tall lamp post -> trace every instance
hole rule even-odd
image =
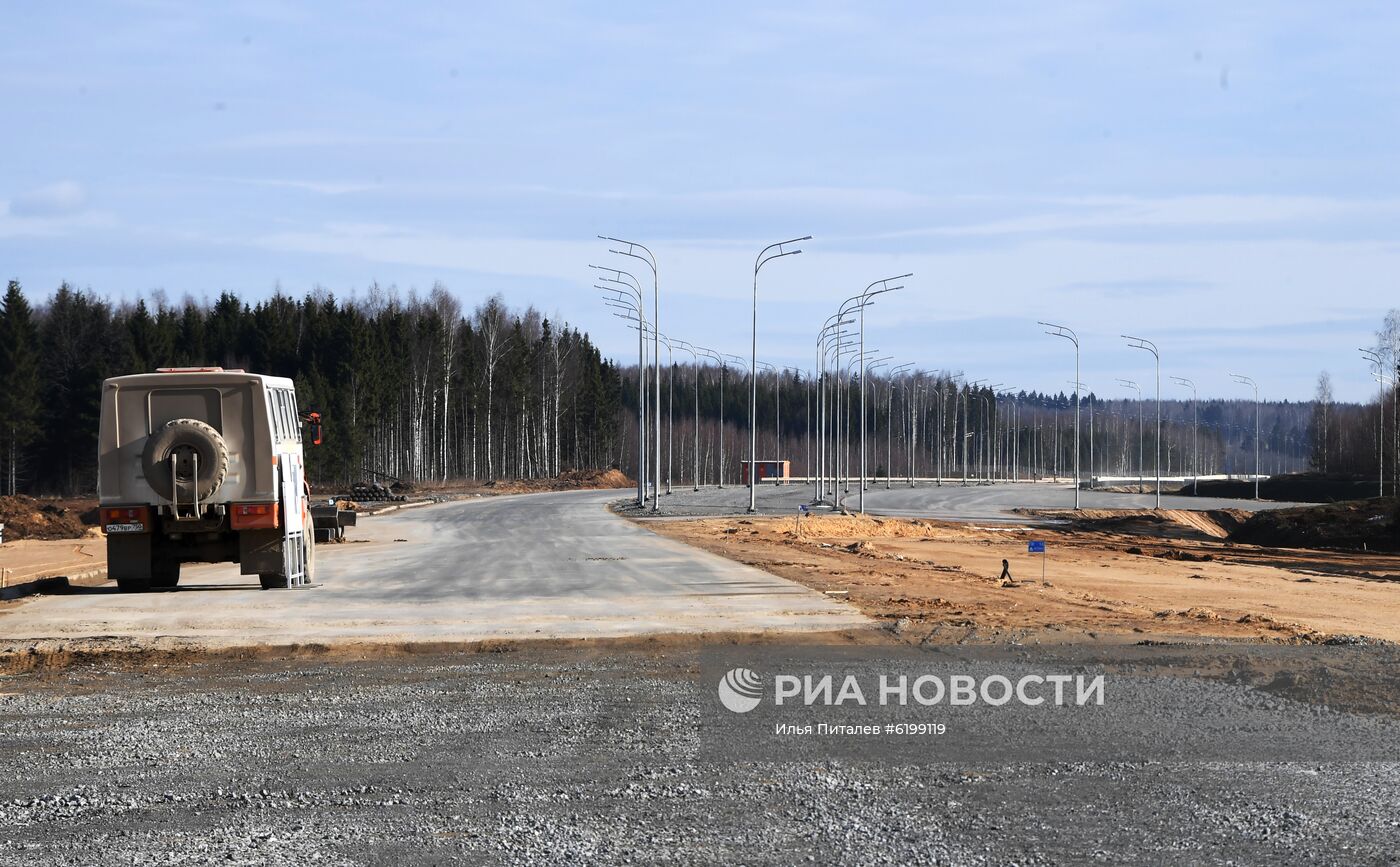
[[[1255,471],[1254,475],[1255,489],[1255,501],[1259,500],[1260,468],[1260,403],[1257,383],[1248,376],[1231,373],[1230,375],[1236,382],[1249,386],[1253,389],[1256,406],[1255,445]]]
[[[1037,324],[1044,326],[1047,334],[1068,340],[1073,344],[1075,352],[1075,444],[1074,449],[1075,463],[1074,507],[1077,511],[1080,507],[1080,447],[1079,443],[1080,431],[1080,391],[1078,383],[1080,376],[1080,346],[1076,332],[1065,326],[1042,321]]]
[[[995,442],[993,404],[996,398],[997,389],[1001,387],[1002,383],[987,384],[988,394],[979,395],[979,400],[982,412],[982,423],[978,446],[983,484],[992,484],[991,470],[992,462],[991,452]]]
[[[944,431],[946,427],[945,414],[945,405],[946,401],[945,386],[952,386],[957,380],[962,378],[962,374],[954,374],[940,377],[937,389],[939,396],[939,433],[937,447],[937,486],[942,487],[944,468]],[[956,433],[956,405],[953,409],[954,433]],[[952,394],[956,403],[958,391],[954,390]]]
[[[826,348],[822,362],[825,379],[829,381],[827,389],[830,393],[823,401],[829,420],[824,440],[823,475],[824,492],[829,491],[832,496],[832,505],[837,506],[837,483],[841,477],[840,442],[841,391],[844,386],[842,380],[841,351],[856,346],[855,339],[846,339],[848,333],[838,328],[830,345]]]
[[[753,376],[753,371],[749,369],[744,359],[736,354],[725,354],[726,360],[736,364]],[[753,468],[750,465],[750,483],[752,483]],[[754,508],[751,502],[750,509]],[[740,384],[742,387],[742,379]],[[741,464],[743,463],[741,457]],[[739,453],[742,455],[742,451]]]
[[[748,513],[756,512],[756,421],[757,375],[756,341],[757,329],[757,282],[759,272],[763,265],[775,259],[790,255],[801,254],[801,249],[784,250],[785,246],[812,239],[810,235],[768,245],[756,256],[753,275],[751,355],[750,364],[751,386],[750,427],[749,503]]]
[[[858,383],[863,381],[865,366],[877,357],[880,350],[876,349],[858,350],[856,355],[849,360],[842,372],[845,381],[849,381],[851,374],[856,373]],[[842,493],[849,494],[849,483],[851,478],[849,457],[846,462],[846,468],[844,476],[844,483],[840,485]],[[861,490],[858,499],[863,503],[864,476],[862,471],[860,482]],[[849,448],[849,417],[847,417],[847,434],[845,440],[845,448]],[[837,506],[840,507],[840,499],[838,494]],[[863,504],[859,509],[863,515]]]
[[[1384,497],[1384,408],[1386,388],[1388,378],[1385,373],[1384,360],[1380,352],[1363,348],[1359,350],[1374,366],[1373,376],[1378,382],[1380,389],[1378,400],[1379,433],[1378,446],[1378,478],[1379,489],[1378,496]]]
[[[666,492],[668,496],[672,493],[673,428],[674,424],[674,381],[675,367],[673,357],[674,346],[672,341],[662,335],[661,339],[668,349],[668,389],[667,412],[667,450],[666,473]]]
[[[838,329],[847,324],[851,324],[855,320],[842,318],[842,314],[838,313],[829,318],[818,333],[816,344],[817,427],[817,479],[814,493],[813,504],[821,503],[824,498],[823,488],[825,480],[826,463],[825,459],[826,407],[826,363],[827,351],[826,342],[833,329]],[[836,341],[840,340],[839,330],[836,335]],[[809,475],[813,473],[810,467]]]
[[[962,450],[963,474],[962,486],[967,487],[969,475],[969,462],[970,440],[973,436],[970,426],[969,411],[969,405],[972,398],[971,393],[975,387],[986,382],[986,378],[969,382],[966,382],[963,394],[963,421]]]
[[[698,352],[714,359],[720,367],[719,414],[717,464],[717,489],[723,489],[723,464],[724,460],[723,443],[724,413],[724,392],[726,365],[724,358],[713,350],[697,346]]]
[[[1140,386],[1135,381],[1119,379],[1118,383],[1124,387],[1135,389],[1137,393],[1137,401],[1139,412],[1139,458],[1138,462],[1139,476],[1139,494],[1144,484],[1144,468],[1145,462],[1143,457],[1144,443],[1142,395]]]
[[[866,458],[866,433],[865,386],[866,380],[865,367],[861,367],[859,385],[860,399],[860,473],[859,512],[864,515],[864,501],[867,471]],[[904,286],[888,286],[890,282],[913,276],[909,273],[871,282],[860,296],[862,303],[859,308],[860,312],[860,352],[864,355],[864,313],[872,298],[877,295],[901,289]]]
[[[1009,480],[1009,465],[1010,457],[1009,450],[1005,448],[1002,434],[998,434],[994,438],[995,443],[992,473],[994,480],[998,469],[1002,472],[1003,480]],[[993,421],[992,425],[994,432],[996,428],[996,420],[1000,415],[1000,398],[1005,396],[1014,398],[1014,393],[1016,386],[1008,386],[1002,383],[993,397]],[[1012,420],[1008,417],[1007,424],[1002,433],[1007,433]]]
[[[1089,454],[1087,480],[1090,491],[1094,489],[1095,456],[1094,441],[1094,399],[1087,402],[1089,406],[1088,415],[1088,436]],[[1069,383],[1086,392],[1090,391],[1087,386],[1082,382]]]
[[[891,368],[888,372],[889,378],[889,399],[887,409],[887,479],[886,489],[891,490],[892,464],[893,399],[894,387],[894,380],[899,373],[914,366],[914,362],[907,362]],[[908,404],[907,399],[903,403]],[[912,480],[912,468],[910,474]]]
[[[638,482],[637,501],[639,509],[645,505],[645,468],[646,446],[645,423],[645,346],[644,333],[640,325],[644,320],[645,312],[639,289],[635,298],[621,290],[594,284],[596,288],[617,294],[612,298],[605,301],[609,306],[618,308],[635,315],[639,324],[638,333],[639,364],[638,369]],[[620,280],[609,280],[625,286]]]
[[[698,360],[698,353],[693,345],[684,340],[676,339],[675,343],[692,354],[694,367],[695,393],[694,409],[695,413],[694,434],[694,462],[693,489],[697,493],[700,489],[699,436],[700,419],[699,407],[700,366]]]
[[[653,313],[652,322],[653,330],[654,392],[655,416],[654,485],[655,497],[652,504],[652,511],[659,511],[659,498],[661,486],[661,416],[660,397],[659,276],[656,259],[651,251],[642,244],[613,237],[598,235],[600,239],[611,241],[621,245],[626,245],[627,249],[610,249],[609,252],[638,259],[649,266],[653,275]]]
[[[1173,381],[1182,386],[1190,389],[1192,393],[1193,427],[1193,495],[1198,494],[1198,484],[1200,468],[1199,460],[1198,435],[1198,403],[1196,386],[1193,381],[1182,377],[1172,376]]]
[[[1154,343],[1143,338],[1126,335],[1120,335],[1129,343],[1130,347],[1150,352],[1154,356],[1156,375],[1156,428],[1155,451],[1156,493],[1156,508],[1161,509],[1161,452],[1162,448],[1161,431],[1160,355],[1158,349]]]
[[[833,383],[832,446],[831,460],[834,472],[827,475],[839,481],[841,477],[842,460],[841,449],[842,442],[840,426],[838,422],[842,412],[843,403],[842,394],[848,390],[846,381]],[[859,310],[873,302],[862,294],[857,294],[844,300],[838,309],[837,317],[842,318]],[[835,345],[835,358],[832,366],[839,378],[845,369],[842,365],[841,351],[848,346],[855,346],[858,341],[852,340],[848,342],[842,339],[847,333],[838,329]],[[839,508],[839,494],[833,490],[833,505]]]

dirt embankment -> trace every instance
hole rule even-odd
[[[765,518],[644,522],[653,530],[843,598],[913,641],[1000,639],[1051,641],[1117,636],[1130,640],[1201,637],[1319,642],[1358,635],[1400,642],[1400,562],[1388,555],[1272,549],[1240,544],[1219,537],[1234,516],[1171,516],[1109,515],[1055,528],[984,527],[927,520],[816,516],[802,520],[800,536],[794,518]],[[1045,541],[1047,555],[1028,554],[1027,541]],[[1002,560],[1008,561],[1012,578],[1002,578]]]
[[[23,495],[0,497],[0,524],[4,524],[4,538],[7,542],[28,539],[50,540],[82,537],[98,524],[97,503],[95,499],[39,499]]]
[[[1017,509],[1016,513],[1066,522],[1074,529],[1117,532],[1126,534],[1181,539],[1227,539],[1244,524],[1251,514],[1247,511],[1232,509],[1200,511],[1187,510],[1119,509]]]
[[[482,486],[485,491],[498,494],[507,494],[589,489],[620,489],[633,487],[637,484],[616,468],[606,470],[567,470],[552,478],[508,480],[494,480],[486,483]]]

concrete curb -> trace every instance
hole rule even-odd
[[[436,500],[421,500],[402,503],[371,512],[361,513],[364,517],[373,517],[392,513],[399,510],[437,504]]]

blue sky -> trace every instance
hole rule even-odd
[[[928,369],[953,368],[1022,388],[1061,389],[1073,375],[1067,345],[1041,334],[1035,319],[1065,321],[1082,334],[1084,381],[1109,395],[1118,376],[1151,381],[1150,357],[1125,347],[1120,332],[1141,333],[1162,345],[1164,374],[1195,378],[1203,394],[1241,396],[1226,372],[1253,374],[1266,397],[1308,398],[1319,369],[1331,370],[1339,399],[1363,399],[1375,390],[1355,348],[1370,344],[1386,308],[1397,306],[1400,114],[1400,8],[1392,4],[1172,3],[823,4],[401,4],[230,2],[11,4],[0,49],[0,275],[43,297],[63,279],[122,300],[160,289],[173,299],[234,290],[250,298],[323,286],[345,296],[376,282],[422,291],[441,280],[469,307],[494,291],[590,330],[603,349],[624,359],[635,344],[597,300],[587,263],[610,260],[598,232],[644,240],[661,258],[663,331],[728,352],[747,354],[751,260],[766,242],[812,233],[803,255],[769,265],[761,282],[760,358],[811,368],[815,330],[841,300],[881,277],[913,270],[906,289],[870,310],[869,344]]]

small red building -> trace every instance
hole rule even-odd
[[[757,479],[760,483],[766,480],[785,481],[790,478],[790,462],[785,460],[760,460],[755,462],[757,467]],[[749,469],[750,461],[742,461],[741,483],[747,485],[749,481]]]

